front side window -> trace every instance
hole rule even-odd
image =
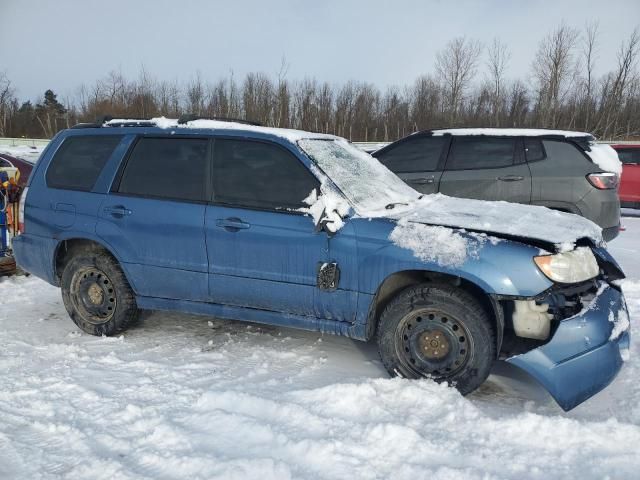
[[[316,179],[294,155],[278,145],[263,142],[243,140],[221,139],[215,141],[213,178],[214,202],[240,207],[281,210],[294,209],[306,207],[303,201],[319,185]]]
[[[460,170],[481,169],[498,168],[514,165],[514,155],[516,142],[516,138],[492,138],[477,136],[479,137],[465,137],[455,138],[453,146],[446,165],[446,170]]]
[[[139,196],[198,202],[207,201],[208,163],[208,139],[180,138],[147,138],[143,137],[138,140],[132,152],[124,169],[118,190],[119,193]]]
[[[65,139],[52,160],[47,170],[46,177],[47,186],[53,188],[86,191],[91,191],[99,175],[116,147],[123,137],[119,135],[113,135],[87,136],[83,135],[69,137]]]
[[[443,148],[448,140],[444,137],[440,136],[435,137],[431,136],[424,136],[407,139],[379,155],[374,155],[382,163],[395,173],[406,173],[428,171],[433,171],[437,169]]]

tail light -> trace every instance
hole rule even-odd
[[[600,173],[595,173],[587,175],[587,180],[596,188],[601,190],[610,189],[614,189],[618,187],[619,179],[618,175],[614,173],[608,172],[602,172]]]
[[[19,233],[24,233],[24,222],[25,204],[28,191],[28,186],[23,191],[20,197],[19,203],[18,218],[18,225]]]

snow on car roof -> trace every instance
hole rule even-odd
[[[592,134],[585,132],[560,130],[546,129],[522,128],[453,128],[451,129],[441,129],[431,130],[432,134],[438,136],[448,134],[457,136],[478,135],[507,136],[561,136],[567,138],[585,137],[589,138],[593,138]]]
[[[248,131],[270,135],[287,139],[293,142],[303,139],[312,138],[335,139],[333,135],[314,133],[300,130],[258,126],[239,122],[219,120],[198,119],[179,124],[178,119],[174,119],[163,117],[157,117],[143,122],[147,122],[153,126],[164,129],[200,129],[225,130]],[[121,124],[129,124],[139,122],[141,120],[121,119],[112,119],[104,124],[108,126],[117,126]]]

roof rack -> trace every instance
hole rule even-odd
[[[70,128],[75,129],[113,127],[151,127],[158,126],[156,122],[150,119],[136,118],[129,118],[119,121],[115,121],[114,117],[109,115],[103,115],[96,118],[95,122],[79,123]],[[194,114],[187,114],[179,116],[178,124],[182,125],[195,120],[212,120],[224,122],[230,122],[256,126],[262,126],[260,123],[252,121],[234,118],[222,117],[206,117]]]
[[[255,126],[263,126],[258,122],[253,121],[235,118],[212,116],[214,117],[206,117],[195,114],[185,114],[180,116],[178,120],[178,124],[185,124],[192,121],[199,120],[213,120],[218,121],[238,123]]]

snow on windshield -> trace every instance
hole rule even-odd
[[[298,145],[315,161],[317,165],[335,184],[352,204],[357,212],[362,214],[374,210],[383,210],[387,205],[399,203],[408,203],[417,199],[419,194],[400,179],[377,160],[349,143],[343,139],[327,140],[308,139],[298,141]]]

